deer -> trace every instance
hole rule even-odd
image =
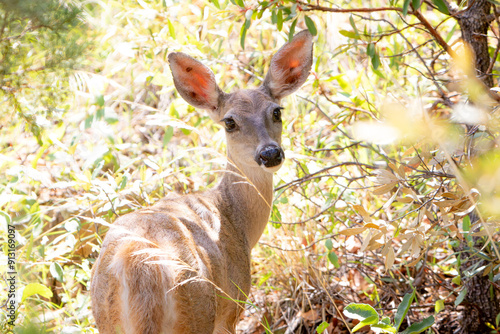
[[[307,29],[295,35],[275,53],[271,60],[268,71],[261,85],[254,89],[243,89],[228,93],[223,92],[216,82],[214,73],[204,64],[181,52],[169,53],[168,60],[176,90],[185,101],[196,108],[207,110],[211,119],[225,128],[227,163],[218,185],[203,192],[183,195],[169,194],[153,205],[121,216],[111,225],[102,243],[100,253],[92,268],[90,290],[93,314],[100,334],[209,334],[236,333],[236,325],[251,287],[251,251],[263,233],[269,219],[273,200],[273,175],[283,164],[285,157],[281,144],[282,122],[280,100],[300,88],[309,76],[313,58],[313,37]]]

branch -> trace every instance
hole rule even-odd
[[[310,4],[300,1],[299,3],[304,6],[303,11],[318,11],[340,13],[368,13],[386,11],[394,11],[402,13],[403,12],[402,8],[396,7],[387,7],[365,8],[357,8],[349,9],[333,8]],[[413,15],[426,27],[428,31],[442,48],[453,57],[454,53],[453,51],[446,42],[431,24],[425,18],[420,11],[416,10],[409,10],[408,13]]]
[[[387,7],[365,8],[358,8],[348,9],[334,8],[326,7],[318,5],[314,5],[299,1],[302,6],[306,6],[306,8],[303,8],[303,11],[321,11],[325,12],[344,13],[355,13],[360,12],[365,13],[385,11],[397,11],[402,12],[402,9],[398,7]]]
[[[456,56],[454,52],[451,48],[441,36],[434,28],[425,18],[421,13],[420,11],[416,10],[409,12],[412,14],[426,27],[428,31],[434,38],[443,48],[446,52],[452,56]]]

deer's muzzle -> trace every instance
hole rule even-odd
[[[285,157],[283,150],[278,146],[274,145],[270,145],[263,148],[258,155],[257,160],[258,165],[263,165],[267,168],[274,167],[280,165],[283,161]]]

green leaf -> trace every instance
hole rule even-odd
[[[314,22],[310,17],[306,15],[304,18],[305,19],[305,23],[310,33],[314,36],[318,35],[317,34],[317,30]]]
[[[277,27],[278,31],[281,31],[283,27],[283,13],[281,9],[278,10],[277,19]]]
[[[359,37],[359,32],[356,26],[352,15],[350,15],[349,20],[350,23],[353,29],[357,36],[358,35]]]
[[[37,283],[31,283],[27,285],[26,285],[23,291],[21,302],[23,302],[28,298],[36,294],[46,298],[51,298],[53,295],[52,291],[47,287],[44,285]]]
[[[290,41],[293,37],[295,32],[295,28],[297,23],[297,17],[292,23],[290,27],[289,34],[289,39]]]
[[[375,309],[371,306],[367,304],[357,303],[352,303],[350,304],[344,308],[343,313],[346,316],[350,318],[356,319],[361,321],[371,317],[376,316],[378,318],[378,314]],[[373,323],[378,323],[378,320],[376,322]]]
[[[414,10],[418,10],[419,9],[421,5],[421,1],[419,0],[412,0],[412,6]]]
[[[456,276],[452,279],[452,283],[456,284],[457,285],[461,285],[461,277],[462,276],[458,275]]]
[[[175,39],[176,33],[175,35],[175,30],[174,26],[170,20],[168,19],[167,21],[169,33],[172,38]],[[213,0],[215,5],[215,3],[217,3],[216,5],[219,9],[217,0]]]
[[[172,126],[167,126],[165,130],[164,136],[163,139],[163,143],[164,147],[169,143],[173,136],[174,132],[174,130]]]
[[[64,280],[64,273],[62,268],[57,262],[53,262],[50,266],[50,272],[54,278],[56,278],[59,282],[63,282]]]
[[[455,301],[455,306],[457,306],[461,304],[465,297],[467,293],[467,287],[466,289],[465,285],[457,297]]]
[[[410,294],[405,294],[402,301],[398,307],[395,316],[394,321],[396,330],[399,330],[399,328],[406,315],[413,300],[415,296],[415,290]]]
[[[377,324],[379,319],[378,314],[369,317],[359,322],[352,330],[353,333],[362,328],[368,325]]]
[[[367,55],[371,57],[372,58],[375,54],[375,45],[373,43],[369,43],[367,46],[367,52],[366,50]]]
[[[390,324],[379,322],[378,324],[374,324],[370,325],[372,331],[373,331],[376,333],[397,333],[397,330]]]
[[[403,9],[402,7],[403,12],[402,10],[404,16],[406,16],[408,12],[409,7],[411,0],[405,0],[403,4]]]
[[[326,240],[325,242],[325,246],[330,252],[333,248],[333,245],[332,238],[331,240],[330,238]]]
[[[432,0],[432,1],[436,6],[439,11],[447,15],[449,15],[450,14],[447,7],[445,2],[442,0]]]
[[[445,309],[444,301],[440,299],[436,301],[435,306],[435,312],[436,314]]]
[[[376,69],[373,70],[373,71],[376,75],[385,80],[386,78],[382,72]]]
[[[470,242],[472,239],[470,231],[471,224],[470,222],[470,218],[468,215],[464,217],[463,221],[462,226],[464,233],[465,239]]]
[[[100,95],[96,96],[96,103],[97,105],[102,107],[103,105],[104,107],[105,101],[104,97],[101,93]]]
[[[371,62],[374,70],[377,70],[381,64],[379,55],[376,51],[375,53],[371,58]]]
[[[316,328],[316,332],[319,334],[321,334],[329,327],[329,323],[325,321],[324,321]]]
[[[328,257],[329,261],[333,264],[336,269],[340,268],[339,260],[337,254],[333,251],[332,251],[328,253]]]
[[[433,317],[432,315],[418,323],[415,323],[410,326],[404,331],[400,334],[416,334],[421,333],[423,332],[434,324],[435,320],[434,315]]]
[[[235,0],[235,2],[239,7],[244,8],[245,8],[245,5],[243,0]]]
[[[240,44],[243,50],[245,47],[245,41],[247,30],[248,29],[246,23],[246,21],[244,25],[243,23],[240,33]]]
[[[278,207],[275,205],[273,205],[271,216],[271,219],[272,221],[280,223],[282,220],[281,213],[279,211]]]
[[[219,3],[218,0],[211,0],[211,1],[216,7],[216,8],[220,10],[221,8]]]
[[[359,40],[361,39],[359,35],[356,32],[344,30],[339,30],[339,33],[344,36],[349,38]]]
[[[0,224],[5,224],[5,228],[7,228],[7,224],[11,224],[11,218],[6,212],[2,211],[0,211]]]
[[[31,256],[33,244],[33,233],[31,233],[29,242],[28,243],[26,251],[26,257],[29,261],[31,258]]]

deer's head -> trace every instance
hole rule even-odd
[[[224,127],[226,131],[227,147],[229,160],[241,169],[261,168],[269,172],[274,172],[280,168],[284,160],[284,154],[281,144],[282,123],[280,101],[284,97],[296,91],[307,79],[312,63],[312,35],[305,29],[296,35],[273,56],[269,70],[262,85],[255,89],[242,90],[231,93],[224,93],[217,84],[213,72],[207,67],[198,61],[183,53],[171,53],[168,58],[175,85],[180,95],[192,106],[208,110],[211,118]]]

